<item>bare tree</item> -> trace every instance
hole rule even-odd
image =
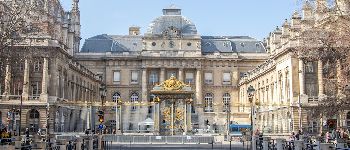
[[[342,12],[336,0],[334,6],[325,10],[325,12],[314,12],[317,13],[321,13],[321,18],[316,18],[314,23],[308,28],[302,31],[299,37],[300,46],[295,49],[295,52],[298,57],[306,61],[316,61],[321,60],[323,64],[323,81],[324,85],[318,85],[320,86],[324,86],[325,92],[325,97],[319,100],[318,107],[312,110],[316,114],[320,114],[331,117],[346,109],[350,108],[349,94],[350,64],[350,16]],[[350,1],[348,1],[349,5]]]

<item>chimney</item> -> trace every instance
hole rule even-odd
[[[135,26],[131,26],[130,28],[129,26],[129,35],[134,35],[135,36],[140,35],[140,27]]]

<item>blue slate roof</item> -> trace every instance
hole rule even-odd
[[[212,53],[216,52],[225,53],[265,53],[266,51],[264,46],[262,42],[256,40],[256,39],[246,36],[201,36],[202,40],[201,41],[201,47],[202,53]],[[101,34],[103,35],[98,35],[90,38],[86,40],[80,52],[90,52],[94,53],[103,52],[119,52],[142,51],[142,36],[133,36],[125,35],[127,36],[119,35],[111,35]]]
[[[122,52],[137,51],[141,51],[142,49],[142,37],[140,36],[130,36],[112,35],[108,35],[104,34],[102,35],[98,35],[87,39],[82,47],[81,52],[90,52],[94,53],[103,52]]]
[[[258,41],[255,39],[248,36],[202,36],[201,49],[202,47],[202,53],[212,53],[216,52],[225,53],[264,53],[266,52],[265,47],[264,47],[262,42]]]

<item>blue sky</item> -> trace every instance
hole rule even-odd
[[[200,35],[230,35],[234,36],[243,35],[247,35],[260,40],[264,38],[272,31],[283,23],[284,19],[289,18],[295,10],[300,10],[301,6],[301,0],[80,0],[81,19],[82,29],[82,45],[85,39],[100,34],[105,34],[124,35],[128,34],[128,27],[134,25],[140,26],[142,34],[146,31],[148,26],[151,21],[162,14],[162,9],[173,4],[182,9],[182,15],[194,22]],[[71,4],[72,0],[61,0],[63,6],[66,10],[71,8]]]

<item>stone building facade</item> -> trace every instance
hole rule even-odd
[[[156,85],[173,75],[180,80],[188,84],[195,90],[195,94],[193,95],[192,124],[193,129],[205,130],[209,128],[218,132],[223,132],[227,126],[227,120],[233,121],[242,124],[249,124],[249,113],[239,111],[238,86],[238,82],[242,73],[252,69],[266,60],[268,56],[263,43],[247,36],[201,36],[197,31],[195,24],[181,14],[181,9],[172,6],[163,10],[163,15],[152,21],[148,28],[147,32],[141,35],[139,27],[129,27],[129,35],[108,35],[104,34],[95,36],[86,40],[80,52],[75,54],[75,59],[100,77],[106,85],[107,93],[105,101],[105,105],[109,111],[105,111],[105,121],[112,131],[116,123],[116,115],[115,110],[116,102],[119,98],[124,102],[122,113],[122,122],[124,132],[135,132],[139,130],[151,131],[151,127],[140,127],[139,124],[148,118],[153,119],[154,115],[152,102],[154,97],[150,94],[150,90]]]
[[[73,7],[69,12],[65,12],[60,4],[59,0],[45,0],[45,2],[39,3],[34,3],[37,11],[32,11],[31,14],[37,14],[38,18],[27,18],[38,24],[41,29],[39,33],[26,37],[24,40],[9,46],[12,51],[18,50],[18,53],[12,57],[0,56],[0,67],[1,71],[0,80],[0,121],[1,129],[5,128],[17,135],[20,127],[23,134],[26,128],[35,133],[40,129],[47,129],[49,133],[58,132],[63,132],[82,131],[94,125],[94,117],[89,117],[92,113],[92,105],[101,99],[99,92],[101,81],[96,78],[95,74],[84,67],[72,59],[75,52],[79,51],[80,35],[80,14],[78,4],[78,0],[73,0]],[[15,56],[27,56],[28,54],[32,57],[19,58]]]
[[[318,101],[331,94],[326,92],[324,81],[324,65],[322,60],[314,61],[306,61],[295,55],[294,50],[307,45],[300,45],[300,33],[303,31],[312,31],[314,27],[322,24],[330,17],[337,18],[339,14],[331,14],[325,0],[316,0],[315,4],[315,8],[308,2],[304,3],[302,10],[302,17],[297,11],[292,15],[291,19],[284,22],[281,28],[277,27],[275,31],[271,32],[269,36],[266,40],[266,47],[270,58],[265,62],[261,64],[256,68],[247,72],[239,81],[239,102],[252,108],[241,111],[250,112],[253,108],[253,114],[254,130],[261,130],[265,135],[269,135],[273,136],[280,135],[288,137],[291,133],[300,130],[315,134],[319,133],[321,126],[326,127],[330,122],[335,121],[335,127],[345,127],[350,128],[350,112],[345,111],[334,118],[329,118],[322,120],[317,116],[313,116],[310,108],[317,107]],[[345,1],[339,0],[337,3],[341,15],[349,15],[350,8]],[[251,85],[256,91],[252,98],[247,94],[247,90]],[[335,69],[339,74],[339,68]]]

